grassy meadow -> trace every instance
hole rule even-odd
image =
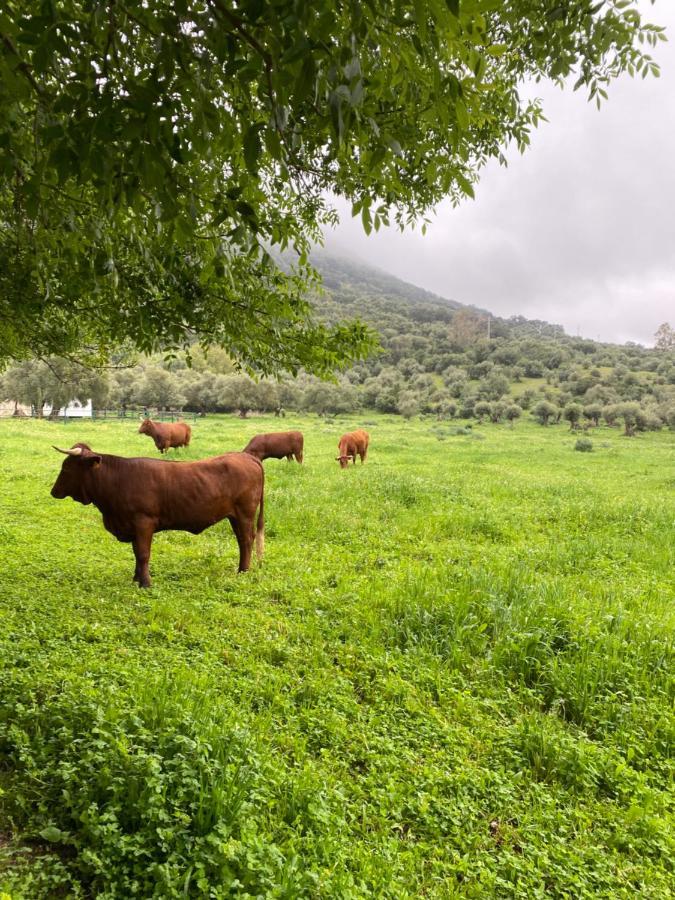
[[[195,424],[192,446],[173,457],[195,459],[242,447],[255,432],[298,427],[305,432],[305,464],[266,461],[266,558],[238,577],[236,541],[226,521],[200,535],[167,532],[154,538],[150,591],[132,585],[133,553],[104,531],[98,510],[48,495],[63,460],[51,447],[83,440],[104,453],[157,456],[151,440],[136,433],[137,422],[0,422],[0,897],[22,898],[443,898],[450,897],[665,898],[673,889],[672,783],[675,560],[675,434],[662,431],[625,439],[618,428],[594,431],[594,453],[578,453],[566,426],[480,426],[459,435],[455,424],[365,414],[327,422],[320,419],[211,417]],[[372,433],[368,462],[342,471],[334,460],[339,434],[358,425]]]

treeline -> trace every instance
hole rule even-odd
[[[568,336],[560,326],[518,317],[503,319],[434,295],[364,266],[322,255],[315,261],[324,278],[324,291],[313,299],[318,318],[331,323],[358,316],[380,334],[381,351],[339,376],[333,384],[302,375],[275,380],[255,380],[237,371],[232,360],[219,348],[204,353],[197,345],[188,358],[146,357],[128,365],[93,373],[69,361],[54,359],[21,362],[0,377],[1,397],[30,405],[39,412],[47,403],[56,410],[74,398],[92,399],[94,406],[124,409],[131,407],[241,414],[287,410],[329,415],[365,409],[399,414],[514,422],[527,411],[543,424],[565,420],[572,428],[625,419],[627,434],[639,429],[675,425],[675,331],[666,323],[658,330],[654,349],[632,344],[619,346]]]

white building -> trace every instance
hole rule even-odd
[[[58,417],[77,418],[91,418],[93,414],[92,400],[90,399],[84,404],[78,400],[74,400],[65,407],[61,407],[58,412]],[[43,411],[43,415],[47,417],[51,415],[52,411],[51,405],[45,404]]]

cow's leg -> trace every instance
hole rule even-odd
[[[253,521],[242,515],[230,518],[230,521],[238,543],[239,551],[239,560],[238,573],[245,572],[250,568],[252,546],[253,542]]]
[[[138,582],[140,587],[151,587],[151,581],[149,571],[149,562],[151,550],[151,545],[154,531],[151,527],[142,527],[137,529],[136,534],[132,542],[136,563],[135,571],[133,580]]]
[[[302,451],[300,452],[295,454],[295,458],[298,463],[298,464],[302,464],[303,460],[303,455]]]

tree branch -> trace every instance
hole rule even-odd
[[[39,97],[44,97],[45,92],[41,85],[36,81],[32,73],[31,66],[23,59],[9,36],[0,32],[0,40],[10,53],[19,61],[16,67],[25,77],[29,82]]]

